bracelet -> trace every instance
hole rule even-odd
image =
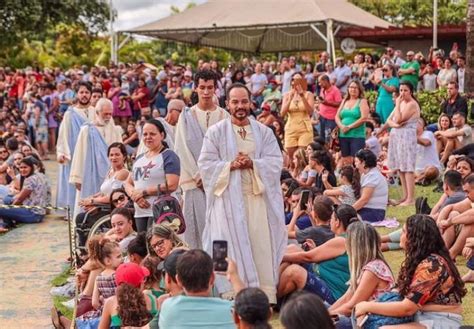
[[[148,195],[148,193],[146,189],[145,188],[142,192],[142,196],[145,197],[149,196]]]

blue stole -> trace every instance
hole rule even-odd
[[[110,167],[110,163],[107,155],[108,145],[99,131],[95,126],[89,123],[85,123],[89,127],[88,134],[88,141],[84,166],[84,173],[80,197],[83,199],[99,192],[101,185],[106,177]]]
[[[86,119],[79,114],[72,106],[68,110],[70,114],[70,126],[68,140],[68,145],[70,150],[71,156],[71,161],[68,162],[59,166],[59,171],[57,195],[57,199],[56,203],[58,207],[65,207],[70,206],[70,213],[72,214],[74,210],[75,201],[76,189],[74,185],[69,183],[69,179],[72,159],[80,130],[81,126],[86,122]]]

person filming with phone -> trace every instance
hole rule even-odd
[[[225,260],[225,266],[220,268],[223,272],[217,271],[216,266],[222,264],[221,260],[215,262],[204,250],[193,249],[186,252],[179,256],[176,265],[176,276],[178,284],[183,288],[184,294],[165,300],[161,307],[161,311],[159,321],[159,328],[207,328],[234,329],[235,326],[232,315],[233,302],[223,299],[211,297],[212,288],[216,279],[216,275],[225,275],[236,294],[245,287],[242,281],[239,277],[237,268],[235,263],[227,257]],[[227,245],[226,241],[214,241],[219,243],[213,245],[221,252],[224,245]]]

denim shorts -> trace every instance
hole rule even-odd
[[[336,300],[333,295],[329,287],[326,282],[317,275],[310,269],[311,265],[306,264],[309,266],[303,266],[307,271],[307,280],[305,286],[303,290],[313,293],[317,295],[325,302],[329,304],[333,304]]]
[[[358,211],[358,213],[361,217],[363,221],[372,222],[378,222],[384,220],[386,211],[382,209],[364,208],[363,208]]]
[[[341,152],[342,157],[347,157],[349,156],[354,157],[356,153],[360,150],[365,148],[365,138],[345,137],[339,137],[339,140]]]
[[[470,270],[474,270],[474,256],[472,257],[468,260],[468,261],[466,265]]]
[[[462,327],[462,316],[458,314],[445,312],[426,312],[420,311],[415,314],[415,322],[422,324],[428,329],[456,329]]]

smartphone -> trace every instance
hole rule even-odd
[[[295,84],[299,84],[301,87],[303,91],[307,91],[307,80],[303,78],[299,79],[296,79],[294,80]]]
[[[309,200],[310,192],[309,190],[303,190],[301,194],[300,201],[300,209],[302,210],[306,210],[307,208],[307,204]]]
[[[214,266],[214,270],[218,272],[226,272],[228,267],[228,263],[226,260],[228,252],[228,246],[227,241],[223,240],[216,240],[214,241],[213,242],[213,253],[212,257]]]

